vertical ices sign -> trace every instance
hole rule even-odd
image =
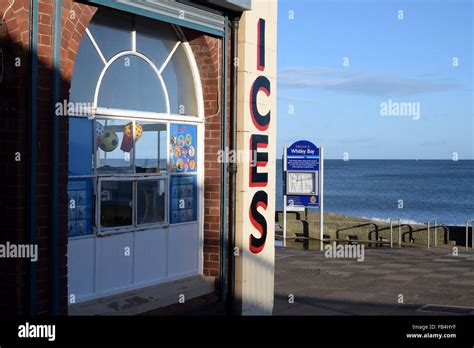
[[[270,96],[270,82],[268,78],[264,76],[259,76],[255,79],[250,92],[249,105],[249,109],[252,120],[257,132],[251,134],[249,150],[252,155],[256,153],[256,158],[251,158],[256,165],[249,166],[249,179],[250,187],[267,187],[268,183],[268,172],[263,169],[268,164],[268,135],[262,133],[268,129],[271,119],[271,109],[264,115],[259,110],[257,100],[258,93],[263,92],[266,96]],[[249,238],[249,250],[253,253],[259,253],[264,249],[267,236],[267,222],[265,216],[258,212],[258,208],[267,209],[268,201],[268,194],[264,189],[260,189],[254,195],[250,205],[249,214],[250,221],[259,234],[258,238],[251,234]],[[264,72],[265,66],[265,20],[260,18],[258,21],[257,50],[257,69]]]
[[[276,46],[276,1],[268,0],[254,1],[252,11],[245,11],[240,21],[238,56],[239,60],[238,99],[238,149],[247,151],[251,154],[248,162],[238,164],[237,185],[237,217],[236,244],[240,252],[236,257],[235,293],[238,309],[244,315],[263,315],[272,313],[273,305],[274,275],[274,226],[273,222],[275,211],[275,142],[276,108],[275,104]]]

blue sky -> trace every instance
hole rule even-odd
[[[453,152],[457,152],[460,159],[474,159],[473,56],[473,0],[459,0],[279,0],[278,31],[278,81],[277,96],[278,118],[277,157],[281,156],[282,147],[300,139],[307,139],[325,147],[326,158],[341,159],[345,151],[351,159],[452,159]],[[390,101],[398,103],[419,103],[419,119],[415,120],[416,116],[381,116],[381,103]],[[349,66],[343,67],[344,57],[349,58]],[[455,56],[458,60],[458,67],[452,67]],[[400,9],[404,19],[398,19]]]

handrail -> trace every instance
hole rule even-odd
[[[470,219],[472,220],[467,220],[466,225],[466,233],[465,238],[466,236],[465,247],[466,252],[468,249],[468,235],[469,223],[471,223],[472,234],[471,249],[473,249],[474,247],[474,223],[473,225],[474,219]]]
[[[398,244],[400,248],[401,246],[401,219],[399,218],[390,218],[390,247],[393,248],[393,223],[394,221],[398,221],[398,234],[399,238],[398,239]]]
[[[434,217],[433,219],[429,219],[427,223],[428,227],[427,229],[428,239],[427,244],[427,248],[430,249],[430,224],[433,220],[434,223],[435,239],[434,245],[436,248],[437,244],[437,234],[436,230],[437,226],[437,221]]]

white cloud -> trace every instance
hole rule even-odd
[[[314,67],[310,68],[304,67],[290,67],[279,70],[278,75],[278,86],[281,87],[305,89],[324,90],[343,93],[373,96],[403,96],[446,91],[454,89],[459,86],[451,82],[444,82],[426,79],[405,77],[388,75],[380,75],[340,68],[342,69]]]

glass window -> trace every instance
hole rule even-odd
[[[105,108],[147,111],[152,112],[166,112],[166,100],[160,80],[151,66],[146,61],[139,57],[130,55],[126,55],[116,60],[108,69],[102,81],[100,88],[97,106]]]
[[[101,174],[108,174],[133,173],[133,137],[131,132],[132,128],[132,122],[120,120],[95,120],[96,147],[97,171]]]
[[[100,221],[101,227],[115,227],[128,226],[132,225],[132,216],[133,198],[132,181],[101,181],[100,204]]]
[[[186,55],[184,45],[179,45],[179,46],[166,67],[163,72],[163,77],[167,86],[170,102],[170,112],[174,114],[191,115],[197,115],[198,113],[192,70]]]
[[[144,224],[165,222],[165,206],[166,202],[165,197],[165,179],[160,179],[158,180],[139,180],[137,183],[137,225]]]
[[[92,102],[101,72],[105,68],[105,64],[100,57],[99,51],[107,62],[122,52],[131,52],[115,60],[107,69],[101,83],[97,103],[98,107],[107,108],[133,110],[162,113],[167,112],[166,106],[169,101],[171,114],[197,115],[196,91],[194,87],[194,78],[184,44],[171,25],[154,20],[101,9],[94,17],[88,27],[91,38],[87,33],[83,36],[76,60],[73,80],[71,86],[71,100],[77,102]],[[134,54],[132,44],[133,31],[136,31],[136,52],[145,56],[147,60]],[[164,88],[155,70],[159,70],[168,59],[170,59],[161,74],[165,86]],[[165,95],[165,88],[168,92],[168,101]],[[178,48],[173,52],[174,47]]]
[[[131,15],[118,12],[111,13],[107,11],[103,12],[99,10],[92,20],[89,24],[88,28],[106,60],[110,60],[115,55],[120,52],[132,50],[132,38],[131,34],[132,30],[132,17]]]
[[[167,128],[166,124],[150,122],[135,122],[135,137],[136,141],[135,150],[135,165],[137,173],[154,173],[158,174],[162,171],[166,171],[167,167]]]
[[[297,194],[306,195],[319,194],[316,191],[317,181],[315,173],[307,172],[288,172],[287,183],[288,181],[288,194]]]
[[[81,40],[80,47],[76,57],[70,93],[70,101],[74,103],[88,103],[92,104],[96,86],[100,74],[104,67],[104,64],[89,38],[87,34],[84,34]]]
[[[166,99],[159,79],[152,67],[146,61],[139,57],[131,55],[126,55],[116,60],[108,69],[102,81],[99,92],[98,103],[99,107],[119,109],[135,110],[162,113],[166,113]]]
[[[191,65],[186,54],[185,44],[172,26],[166,23],[102,8],[95,15],[82,39],[75,64],[69,100],[76,103],[78,110],[83,106],[93,107],[95,90],[99,87],[97,103],[98,111],[93,120],[78,117],[69,119],[69,180],[68,193],[70,205],[68,212],[68,224],[69,236],[91,234],[95,230],[133,229],[138,226],[168,222],[179,223],[197,220],[197,126],[187,124],[172,124],[156,122],[147,117],[145,122],[136,110],[159,114],[168,112],[179,115],[197,115],[197,102]],[[133,52],[133,30],[136,34],[136,52]],[[109,64],[110,60],[120,54],[124,54]],[[99,77],[103,71],[103,78],[98,86]],[[96,208],[99,213],[96,220]]]
[[[79,118],[71,117],[69,120],[69,128],[72,130],[69,135],[69,175],[92,175],[93,138],[93,121],[85,118]]]
[[[138,19],[135,26],[136,30],[136,47],[137,51],[145,55],[159,68],[163,64],[177,42],[179,41],[177,36],[171,26],[165,25],[161,22],[145,18]]]

